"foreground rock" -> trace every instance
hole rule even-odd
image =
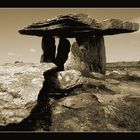
[[[37,104],[38,95],[43,85],[44,78],[42,73],[57,66],[51,63],[47,64],[30,64],[18,63],[16,64],[9,64],[1,65],[0,68],[0,116],[0,126],[5,126],[9,124],[15,123],[19,123],[30,115],[32,110]]]
[[[104,131],[118,131],[122,132],[129,131],[140,131],[140,123],[139,119],[140,115],[140,83],[136,81],[128,80],[118,80],[96,73],[92,73],[88,75],[83,76],[81,72],[77,70],[58,71],[58,70],[54,64],[50,63],[51,64],[8,64],[1,67],[1,98],[0,102],[1,112],[0,119],[1,123],[0,126],[0,130],[14,130],[18,131],[22,130],[31,131],[41,131],[64,132],[68,131],[73,132],[79,131],[82,132],[89,131],[87,132]],[[6,81],[11,89],[8,90],[4,90],[2,83],[6,86]],[[16,90],[21,88],[24,90],[17,92],[11,92],[12,89],[16,91]],[[16,88],[15,79],[19,77],[18,83]],[[7,74],[9,77],[5,80]],[[39,80],[32,80],[37,79]]]

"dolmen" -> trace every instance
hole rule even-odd
[[[108,19],[101,21],[95,19],[85,14],[76,14],[60,15],[54,18],[34,23],[25,27],[19,31],[20,34],[27,35],[42,37],[42,45],[41,45],[43,52],[40,62],[52,62],[56,64],[60,69],[60,70],[69,69],[76,69],[82,72],[87,72],[87,71],[100,73],[105,74],[106,70],[106,53],[105,49],[104,36],[107,35],[111,35],[134,32],[139,30],[139,24],[130,22],[123,21],[116,19]],[[59,38],[59,43],[56,51],[55,38]],[[76,43],[75,41],[71,46],[70,40],[69,42],[68,38],[75,38]],[[56,54],[57,51],[57,56]]]

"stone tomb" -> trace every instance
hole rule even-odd
[[[84,73],[85,72],[92,72],[90,71],[98,72],[104,74],[105,74],[106,68],[106,56],[104,38],[105,35],[111,35],[123,33],[129,33],[133,32],[138,31],[139,27],[139,23],[126,22],[116,19],[109,19],[102,21],[95,20],[95,19],[84,14],[70,14],[66,15],[62,15],[55,17],[56,18],[46,20],[31,24],[23,29],[19,30],[19,33],[26,35],[30,35],[35,36],[42,37],[42,47],[43,53],[41,57],[41,61],[39,62],[52,62],[56,64],[60,69],[60,70],[69,69],[75,69],[80,71]],[[55,42],[55,37],[59,37],[59,41],[56,58],[55,55],[56,49]],[[71,45],[68,39],[66,38],[75,38],[76,42],[75,42]]]

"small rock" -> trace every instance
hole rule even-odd
[[[93,78],[98,79],[104,79],[105,77],[106,76],[100,73],[92,72],[91,71],[90,76],[93,76]]]
[[[76,96],[74,96],[66,97],[61,100],[60,101],[60,105],[61,105],[65,107],[73,108],[73,109],[85,107],[86,105],[91,103],[93,100],[92,95],[88,93],[82,93]]]
[[[105,81],[111,84],[115,85],[119,85],[120,83],[120,81],[113,79],[106,79]]]
[[[140,71],[128,71],[128,75],[129,77],[140,78]]]
[[[65,89],[66,90],[74,87],[78,84],[77,83],[81,76],[81,72],[76,70],[67,70],[69,71],[64,71],[58,72],[58,78],[59,84],[59,88],[63,90]]]

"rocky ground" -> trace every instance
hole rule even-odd
[[[126,132],[131,131],[140,131],[140,63],[136,62],[130,63],[123,62],[121,63],[113,63],[107,64],[107,68],[106,75],[101,74],[92,72],[86,75],[82,75],[80,71],[74,70],[58,71],[56,66],[52,63],[32,64],[19,63],[13,64],[6,64],[0,65],[0,130],[3,131],[47,131],[59,131],[66,132],[64,131],[76,132],[76,131],[80,132],[91,131],[89,132],[108,131]]]

